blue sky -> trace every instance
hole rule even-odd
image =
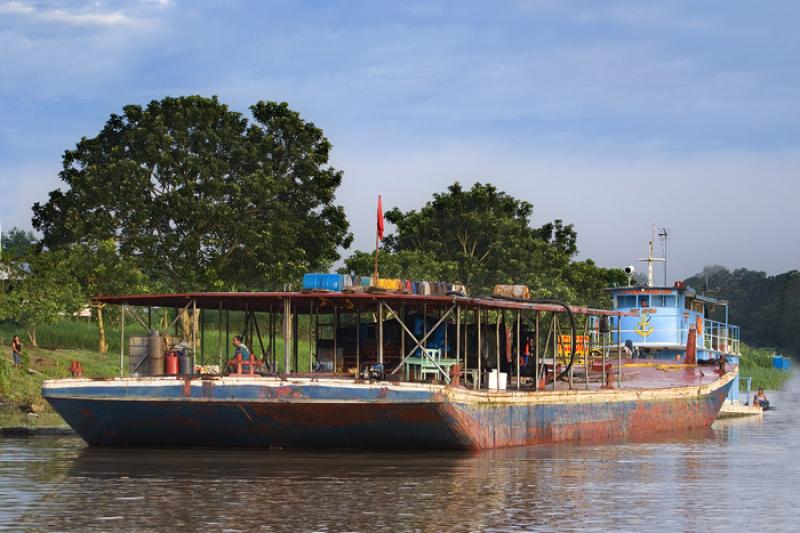
[[[239,112],[260,99],[285,101],[323,129],[334,145],[333,164],[346,175],[337,200],[346,207],[359,248],[372,245],[376,196],[383,193],[385,207],[416,208],[457,179],[467,184],[486,180],[535,205],[533,225],[559,217],[576,225],[582,257],[591,257],[604,266],[626,265],[644,254],[651,223],[671,228],[670,277],[688,276],[711,263],[779,272],[800,267],[800,238],[797,230],[800,157],[800,31],[800,2],[497,1],[493,2],[258,2],[169,0],[29,2],[0,0],[0,215],[3,226],[30,226],[30,206],[56,187],[61,154],[84,136],[94,136],[108,117],[126,104],[186,94],[216,95]]]

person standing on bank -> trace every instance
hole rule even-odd
[[[14,367],[18,369],[21,367],[22,357],[22,344],[19,335],[14,335],[11,345],[12,349],[12,355]]]

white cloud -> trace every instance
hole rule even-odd
[[[18,1],[0,2],[0,13],[20,16],[38,22],[79,26],[113,27],[138,25],[143,23],[144,19],[136,18],[128,15],[121,11],[98,11],[93,9],[69,10],[60,8],[52,9],[41,7],[37,4],[26,3]]]

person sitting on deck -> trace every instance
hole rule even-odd
[[[236,348],[232,359],[228,362],[229,366],[233,367],[236,372],[237,366],[241,361],[249,361],[251,356],[249,348],[244,344],[241,336],[237,335],[233,337],[232,343]]]
[[[763,409],[769,409],[769,402],[766,396],[763,388],[759,388],[757,393],[754,397],[753,402],[753,406],[759,406]]]

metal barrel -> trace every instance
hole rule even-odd
[[[193,371],[192,356],[186,353],[179,356],[179,373],[182,375],[192,375]]]
[[[148,365],[149,375],[164,375],[164,357],[163,340],[159,332],[155,331],[149,336],[148,349],[148,355],[149,361]]]

